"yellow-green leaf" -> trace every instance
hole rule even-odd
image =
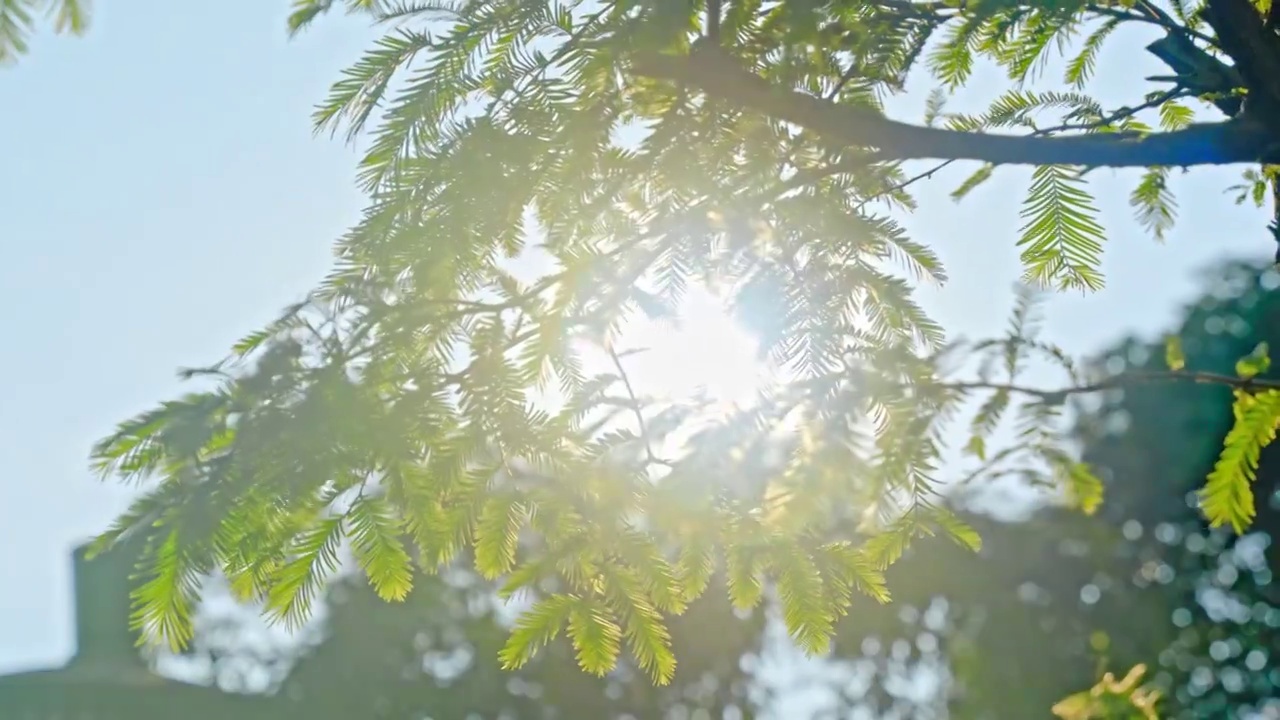
[[[1245,379],[1249,379],[1266,372],[1269,368],[1270,364],[1268,343],[1260,342],[1250,354],[1237,361],[1235,369],[1238,376]]]
[[[1213,528],[1229,524],[1236,533],[1243,533],[1256,515],[1255,503],[1252,489],[1262,449],[1274,440],[1280,416],[1280,391],[1270,390],[1254,395],[1238,390],[1233,408],[1235,421],[1225,440],[1223,449],[1199,496],[1201,507]]]
[[[975,457],[981,461],[986,461],[986,446],[984,438],[980,435],[972,435],[965,448],[965,452]]]
[[[981,537],[977,531],[954,513],[944,508],[938,508],[935,514],[935,520],[946,532],[950,538],[960,545],[974,552],[980,551],[982,546]]]
[[[578,601],[574,595],[558,594],[543,599],[534,604],[532,608],[520,615],[505,645],[498,655],[504,669],[514,670],[524,666],[542,648],[558,636]]]
[[[172,530],[151,554],[147,569],[148,579],[132,591],[132,610],[129,628],[140,632],[139,644],[153,638],[165,643],[171,651],[181,650],[191,641],[194,631],[192,620],[199,587],[199,569],[180,545],[178,530]]]
[[[760,601],[763,589],[759,575],[761,568],[759,558],[747,548],[736,547],[730,549],[726,556],[728,590],[733,606],[740,610],[747,610],[756,606]]]
[[[607,572],[602,579],[609,605],[622,621],[623,633],[629,648],[640,666],[656,684],[666,685],[673,677],[676,667],[676,658],[672,650],[670,634],[663,617],[647,596],[645,583],[633,569],[619,568]]]
[[[1104,496],[1104,490],[1102,482],[1085,462],[1073,462],[1063,468],[1069,497],[1074,507],[1078,508],[1087,515],[1093,515],[1102,503]]]
[[[266,604],[268,613],[273,619],[285,621],[288,626],[297,628],[305,621],[315,599],[325,580],[339,568],[338,550],[343,537],[344,519],[341,515],[321,519],[296,538],[290,551],[291,559],[274,570],[270,577]]]
[[[1180,371],[1184,369],[1186,365],[1186,360],[1180,337],[1176,335],[1170,335],[1166,338],[1165,345],[1165,359],[1167,367],[1172,371]]]
[[[774,565],[778,567],[777,590],[785,624],[790,635],[800,648],[808,653],[818,653],[826,650],[833,634],[835,617],[826,600],[824,581],[818,565],[810,555],[798,544],[787,542],[780,549],[780,556],[774,559]]]
[[[356,501],[346,515],[353,552],[358,563],[367,575],[374,590],[383,600],[394,601],[404,600],[412,588],[413,582],[412,562],[401,536],[404,526],[383,498],[366,496]]]
[[[475,567],[485,579],[493,579],[509,571],[515,562],[520,530],[528,515],[524,505],[518,498],[508,494],[495,494],[487,500],[476,523],[475,538]]]
[[[574,646],[579,664],[584,671],[601,677],[615,667],[621,648],[622,630],[615,621],[608,607],[596,598],[578,598],[573,605],[569,615],[568,633]]]

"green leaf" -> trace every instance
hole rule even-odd
[[[11,63],[29,50],[28,39],[34,28],[34,16],[37,12],[44,11],[54,15],[54,32],[81,35],[89,28],[89,0],[0,0],[0,65]]]
[[[418,54],[428,49],[433,39],[425,33],[402,30],[377,40],[374,48],[368,52],[355,64],[344,70],[342,78],[333,84],[328,97],[314,112],[313,121],[317,131],[327,129],[335,132],[341,123],[346,122],[348,139],[354,141],[365,128],[369,119],[382,104],[395,73]]]
[[[984,438],[980,435],[972,435],[965,447],[965,453],[971,455],[982,461],[986,461],[986,446]]]
[[[145,580],[132,591],[132,612],[130,618],[130,629],[140,631],[139,643],[154,639],[164,643],[171,651],[176,652],[186,647],[194,636],[193,617],[202,575],[205,569],[182,544],[178,530],[170,530],[149,554],[149,564],[144,558]]]
[[[836,604],[832,609],[835,614],[843,614],[853,591],[870,597],[880,603],[889,603],[890,595],[883,573],[864,549],[856,548],[851,543],[840,541],[821,546],[815,559],[821,563],[827,588],[836,590]]]
[[[649,599],[649,594],[637,571],[629,568],[619,568],[606,572],[603,580],[609,605],[622,621],[623,634],[628,646],[641,668],[657,684],[664,685],[670,682],[676,669],[676,658],[671,647],[671,637],[661,614]]]
[[[68,32],[75,35],[82,35],[87,31],[89,22],[88,0],[55,0],[53,5],[54,23],[55,32],[62,33]]]
[[[754,608],[760,601],[763,590],[760,574],[762,570],[762,560],[754,550],[739,546],[730,548],[726,557],[726,569],[729,595],[734,607],[740,610],[748,610]]]
[[[1150,168],[1144,174],[1139,184],[1130,195],[1130,203],[1135,209],[1139,222],[1159,240],[1163,240],[1176,221],[1177,202],[1168,186],[1169,168]]]
[[[936,77],[944,83],[945,90],[953,90],[964,83],[972,72],[974,64],[974,53],[979,22],[971,19],[959,24],[950,25],[942,42],[935,47],[929,57],[929,67]]]
[[[365,495],[354,502],[346,514],[346,518],[355,558],[368,577],[375,591],[383,600],[400,601],[407,596],[413,585],[412,562],[402,539],[403,523],[384,499]]]
[[[1180,337],[1172,334],[1166,337],[1165,346],[1165,362],[1169,370],[1176,372],[1184,370],[1186,365],[1186,360]]]
[[[292,558],[281,566],[272,574],[267,599],[267,611],[270,616],[285,621],[292,629],[301,626],[308,617],[313,603],[328,577],[337,572],[340,564],[338,553],[344,534],[344,519],[341,515],[320,519],[310,528],[297,537],[290,551]]]
[[[1237,361],[1235,368],[1237,375],[1245,380],[1267,372],[1270,366],[1269,351],[1267,342],[1260,342],[1250,354]]]
[[[955,189],[951,194],[952,199],[957,201],[965,197],[974,189],[991,178],[993,175],[995,166],[989,163],[984,165],[972,174]]]
[[[1194,110],[1175,101],[1167,101],[1160,106],[1160,122],[1163,129],[1170,131],[1183,129],[1192,124],[1195,119]]]
[[[1066,463],[1061,469],[1065,481],[1070,501],[1073,506],[1078,508],[1087,515],[1093,515],[1104,500],[1104,488],[1100,479],[1095,475],[1087,464],[1080,462]]]
[[[958,544],[974,552],[980,552],[982,545],[982,540],[977,531],[954,513],[944,508],[937,508],[934,514],[934,519],[946,532],[948,536]]]
[[[1078,88],[1083,87],[1093,75],[1097,62],[1097,58],[1105,42],[1121,23],[1121,18],[1110,18],[1104,22],[1087,37],[1081,45],[1078,53],[1067,65],[1065,73],[1065,81]]]
[[[1022,249],[1021,257],[1024,265],[1024,280],[1035,285],[1086,290],[1100,290],[1103,284],[1100,268],[1104,231],[1095,218],[1097,213],[1079,175],[1063,165],[1038,166],[1033,172],[1031,186],[1021,214],[1025,221],[1018,244]]]
[[[475,532],[475,563],[477,571],[485,578],[492,579],[510,571],[515,562],[519,533],[528,515],[524,505],[517,496],[506,494],[495,494],[486,501],[478,519]]]
[[[291,35],[296,34],[307,28],[320,16],[330,11],[338,0],[294,0],[291,12],[288,17],[287,25]],[[374,0],[343,0],[348,12],[365,11],[373,11],[379,3]]]
[[[514,670],[521,668],[531,660],[539,650],[557,637],[577,606],[578,599],[572,595],[558,594],[540,600],[518,618],[514,628],[499,656],[503,669]]]
[[[812,654],[823,652],[827,649],[834,631],[835,616],[828,605],[825,584],[819,566],[808,552],[797,543],[788,542],[780,546],[773,564],[778,570],[776,585],[784,622],[790,636],[804,652]]]
[[[920,531],[919,520],[912,513],[904,516],[866,541],[863,548],[868,558],[878,570],[885,570],[901,558],[912,540]]]
[[[1233,409],[1235,421],[1225,440],[1223,449],[1199,496],[1201,507],[1212,527],[1230,525],[1237,534],[1243,533],[1252,521],[1256,513],[1252,487],[1262,450],[1274,440],[1280,417],[1280,391],[1269,390],[1258,394],[1236,391]]]
[[[946,92],[940,88],[936,88],[931,91],[926,100],[926,107],[924,120],[925,126],[933,126],[938,118],[941,116],[946,102],[947,96]]]
[[[622,630],[615,621],[607,606],[596,598],[577,598],[573,604],[569,614],[568,633],[574,646],[579,664],[584,671],[597,676],[602,676],[614,668],[621,649]]]
[[[683,600],[687,602],[701,596],[706,589],[715,570],[716,564],[715,545],[707,539],[705,533],[693,533],[682,547],[679,562],[680,576],[684,593]]]

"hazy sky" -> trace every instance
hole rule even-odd
[[[328,269],[331,241],[356,219],[362,201],[353,184],[355,154],[338,141],[311,135],[309,112],[339,72],[373,36],[360,22],[335,16],[293,42],[285,37],[285,0],[225,0],[215,3],[132,0],[97,3],[94,27],[84,40],[41,36],[16,67],[0,69],[0,323],[6,337],[0,343],[0,549],[0,672],[62,662],[72,651],[69,553],[72,546],[103,528],[124,505],[128,490],[99,483],[86,471],[88,447],[118,421],[180,390],[173,371],[220,358],[232,342],[302,295]],[[1262,212],[1233,206],[1222,190],[1234,182],[1239,170],[1195,171],[1175,183],[1183,204],[1180,224],[1164,246],[1143,235],[1126,205],[1133,178],[1100,170],[1095,184],[1112,237],[1105,260],[1109,289],[1090,297],[1058,297],[1048,308],[1049,335],[1074,351],[1092,350],[1132,329],[1157,330],[1195,290],[1193,270],[1222,255],[1270,253]],[[906,221],[919,238],[936,246],[954,279],[929,305],[949,327],[970,334],[1001,331],[1018,269],[1014,244],[1025,172],[1003,172],[959,205],[945,197],[967,172],[941,173],[920,188],[922,211]],[[1141,52],[1114,49],[1101,60],[1109,78],[1098,93],[1119,103],[1128,84],[1159,71]],[[918,118],[924,101],[914,96],[901,103],[902,112]]]

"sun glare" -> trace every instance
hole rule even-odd
[[[643,321],[623,335],[625,347],[646,350],[627,359],[626,365],[639,392],[676,398],[684,398],[702,395],[713,401],[727,405],[749,404],[769,378],[768,366],[757,358],[758,342],[734,320],[722,302],[706,289],[694,286],[687,292],[674,322]]]

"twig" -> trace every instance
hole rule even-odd
[[[1091,4],[1086,7],[1088,11],[1098,15],[1139,22],[1160,27],[1172,33],[1178,33],[1201,41],[1213,47],[1218,47],[1214,38],[1191,28],[1183,25],[1151,3],[1143,2],[1138,4],[1142,11],[1138,13],[1130,9],[1109,6],[1101,4]]]
[[[929,169],[886,188],[865,198],[855,206],[855,212],[861,210],[869,203],[902,190],[915,183],[932,178],[933,175],[955,162],[955,158],[942,162]]]
[[[652,463],[658,463],[650,442],[646,425],[636,393],[618,354],[610,343],[605,348],[610,357],[615,368],[618,372],[630,400],[630,406],[638,425],[638,432],[643,443],[647,459]]]
[[[1265,380],[1254,378],[1244,378],[1209,372],[1168,371],[1163,372],[1126,373],[1092,383],[1065,387],[1051,390],[1008,383],[996,383],[976,381],[969,382],[937,383],[936,387],[959,391],[990,390],[1034,396],[1046,401],[1060,401],[1071,395],[1086,394],[1115,389],[1134,384],[1166,382],[1186,382],[1227,386],[1239,390],[1270,389],[1280,390],[1280,380]]]

